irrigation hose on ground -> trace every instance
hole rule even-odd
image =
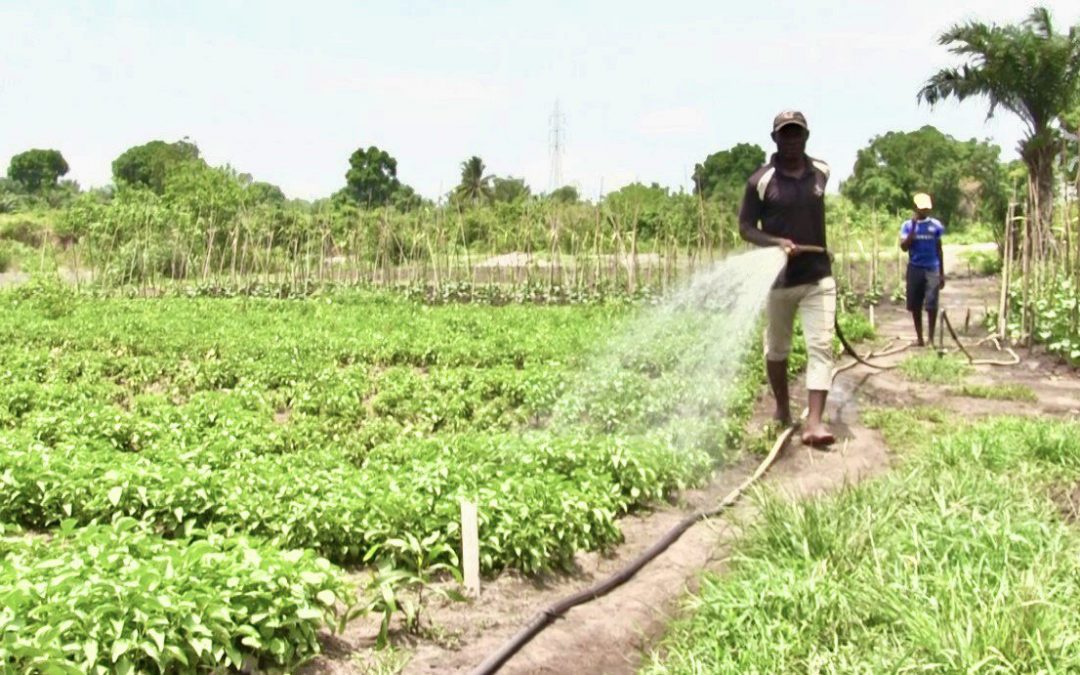
[[[647,564],[666,550],[687,530],[699,521],[717,516],[735,504],[748,488],[761,478],[771,466],[796,429],[796,425],[790,425],[781,432],[769,452],[753,473],[712,508],[696,511],[680,521],[651,546],[611,576],[579,592],[560,600],[537,613],[523,628],[472,671],[472,675],[489,675],[496,672],[531,640],[548,626],[572,608],[603,596],[628,581]],[[833,376],[853,366],[856,362],[881,369],[864,359],[875,357],[873,352],[861,358],[846,340],[837,324],[837,333],[846,352],[857,360],[834,369]],[[899,350],[886,351],[876,356],[885,356],[907,348],[906,344]]]
[[[838,318],[834,320],[834,327],[836,335],[839,340],[844,351],[854,359],[854,362],[847,365],[845,369],[851,367],[856,363],[858,363],[877,370],[888,370],[896,366],[885,366],[872,363],[860,356],[846,339],[841,328]],[[911,345],[905,345],[899,349],[887,353],[889,354],[897,353]],[[878,355],[878,357],[888,355],[883,353]],[[869,354],[867,358],[872,357]]]
[[[643,567],[670,547],[687,530],[698,522],[719,515],[736,503],[746,490],[765,474],[794,433],[796,426],[792,424],[783,430],[766,456],[754,472],[712,508],[696,511],[680,521],[651,546],[611,576],[579,592],[558,601],[537,613],[523,628],[472,671],[472,675],[489,675],[496,672],[538,634],[572,608],[599,598],[630,580]],[[895,365],[881,365],[870,362],[871,358],[880,358],[901,352],[910,347],[909,343],[877,353],[873,352],[861,357],[846,339],[837,321],[834,329],[843,349],[854,360],[833,369],[832,377],[858,364],[880,371],[895,368]],[[974,360],[963,346],[942,310],[942,320],[960,349],[972,364],[1001,365],[1015,365],[1021,361],[1014,351],[1006,347],[1014,360],[1009,362],[985,360]]]
[[[942,309],[941,316],[942,322],[947,329],[957,346],[967,359],[970,365],[980,365],[1009,366],[1018,365],[1021,360],[1018,354],[1014,350],[1007,346],[1003,348],[995,339],[994,341],[999,351],[1006,351],[1012,359],[1008,361],[985,359],[974,359],[962,343],[959,338],[950,321],[946,312]]]
[[[680,521],[661,538],[616,573],[590,587],[556,602],[535,615],[532,620],[498,650],[472,671],[473,675],[484,675],[494,673],[541,631],[572,608],[600,597],[628,581],[649,562],[665,551],[688,529],[699,521],[718,515],[737,502],[746,489],[760,478],[772,464],[795,430],[795,426],[791,425],[784,429],[768,454],[753,473],[712,508],[695,512]]]

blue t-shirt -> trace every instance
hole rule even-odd
[[[941,264],[937,251],[938,243],[944,232],[944,227],[941,222],[933,218],[928,218],[914,222],[916,234],[908,252],[910,265],[939,272]],[[900,232],[901,241],[905,240],[911,231],[913,220],[903,222]]]

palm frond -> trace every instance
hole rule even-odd
[[[1050,10],[1044,6],[1035,6],[1025,23],[1028,26],[1040,37],[1044,39],[1049,39],[1054,37],[1053,25]]]
[[[1054,34],[1051,13],[1044,7],[1036,7],[1022,24],[1001,26],[976,22],[955,24],[940,35],[939,43],[948,47],[950,52],[963,58],[963,63],[957,67],[942,69],[930,77],[918,93],[917,99],[933,105],[949,98],[960,100],[984,95],[989,105],[988,119],[1001,107],[1017,115],[1026,125],[1029,138],[1041,133],[1062,112],[1080,104],[1080,27],[1072,26],[1067,34]]]

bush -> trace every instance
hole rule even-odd
[[[0,239],[4,239],[19,242],[34,249],[40,247],[45,240],[45,233],[48,228],[47,218],[45,214],[26,212],[28,213],[5,214],[0,220]]]
[[[15,251],[10,242],[0,241],[0,273],[4,273],[7,272],[13,268],[15,261]]]
[[[965,254],[964,258],[971,270],[973,274],[981,276],[990,276],[1001,272],[1002,266],[1002,261],[1000,255],[995,252],[988,252],[976,251]]]

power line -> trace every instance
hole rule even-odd
[[[549,191],[553,191],[563,186],[562,167],[562,155],[564,151],[565,139],[565,117],[560,110],[559,100],[556,100],[553,111],[549,118],[549,158],[550,162],[549,185]]]

